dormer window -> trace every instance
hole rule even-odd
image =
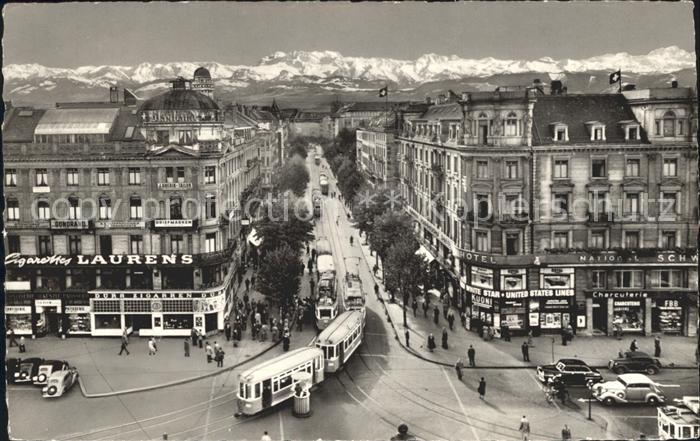
[[[640,140],[640,126],[636,121],[630,120],[628,121],[622,121],[619,123],[622,127],[625,134],[625,140],[628,141]]]
[[[590,136],[590,141],[606,141],[606,133],[605,126],[603,123],[596,121],[590,121],[585,123],[589,130]]]
[[[553,130],[553,140],[559,142],[568,142],[569,140],[568,129],[567,125],[559,122],[551,123]]]

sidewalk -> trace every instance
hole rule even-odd
[[[437,302],[440,312],[439,322],[436,326],[433,321],[432,302],[425,319],[421,303],[414,318],[412,309],[407,305],[407,327],[410,333],[408,350],[418,356],[427,360],[451,366],[460,358],[466,366],[468,362],[466,350],[472,344],[476,352],[476,363],[478,367],[509,368],[533,368],[539,364],[548,364],[561,358],[581,358],[591,366],[606,368],[609,360],[616,357],[619,350],[628,351],[632,339],[636,338],[640,350],[653,355],[653,336],[626,336],[619,340],[613,337],[601,336],[578,336],[566,346],[562,346],[560,336],[556,334],[533,337],[533,344],[529,350],[530,363],[522,361],[521,345],[528,337],[513,337],[510,343],[497,338],[488,342],[480,338],[477,333],[462,328],[458,312],[455,311],[454,331],[450,331],[448,324],[442,313],[442,303]],[[659,359],[664,367],[696,368],[695,353],[698,338],[678,336],[662,336],[662,355]],[[394,329],[402,346],[406,347],[403,324],[402,299],[396,298],[396,303],[389,303],[390,296],[385,292],[381,282],[382,272],[380,261],[380,268],[375,278],[380,287],[380,294]],[[368,245],[361,239],[363,253],[371,268],[376,260],[370,253]],[[427,338],[430,332],[434,335],[437,348],[431,353],[427,348]],[[448,350],[442,349],[441,344],[443,326],[448,329]]]

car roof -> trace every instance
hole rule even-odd
[[[628,354],[629,358],[650,358],[652,357],[648,354],[644,352],[636,351],[630,351],[625,354]]]
[[[564,358],[558,360],[557,363],[563,363],[569,365],[588,365],[583,360],[571,358]]]
[[[60,379],[66,376],[67,375],[71,374],[71,371],[69,370],[58,370],[60,371],[55,371],[50,374],[49,378],[56,378]]]
[[[20,359],[19,362],[20,364],[31,363],[39,363],[43,362],[43,359],[36,357],[32,357],[30,358]]]
[[[67,365],[69,364],[65,361],[55,360],[45,360],[40,364],[45,365],[51,365],[55,367],[58,366]]]
[[[654,383],[650,378],[645,375],[637,373],[630,373],[626,374],[622,374],[618,376],[618,379],[622,379],[625,383]]]

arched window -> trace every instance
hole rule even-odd
[[[673,111],[667,111],[663,117],[663,137],[671,137],[675,136],[675,129],[674,131],[676,115]]]
[[[182,219],[182,199],[178,196],[174,196],[170,198],[169,203],[170,219]]]
[[[99,220],[106,220],[111,219],[112,215],[111,199],[107,195],[103,195],[99,197]]]
[[[517,116],[514,112],[510,112],[506,118],[505,133],[506,136],[515,136],[519,135],[519,122]]]
[[[48,201],[44,200],[39,200],[37,204],[37,213],[38,219],[43,220],[49,220],[51,216],[50,213],[50,206]]]

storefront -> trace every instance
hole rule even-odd
[[[33,335],[32,316],[32,293],[7,293],[5,310],[6,322],[6,328],[14,331],[15,335]]]
[[[593,328],[612,336],[616,328],[625,333],[645,333],[648,327],[647,320],[651,318],[647,311],[651,312],[651,299],[647,291],[593,291],[588,294],[593,299]]]
[[[34,318],[35,326],[35,332],[38,336],[51,335],[59,336],[63,333],[62,324],[62,303],[60,293],[37,293],[34,300],[35,306],[35,314]]]
[[[529,325],[533,330],[533,334],[552,332],[558,332],[569,325],[576,327],[574,320],[575,314],[575,294],[574,290],[563,289],[561,290],[536,290],[530,291],[529,308]]]
[[[661,294],[656,296],[652,300],[652,311],[651,324],[652,332],[658,332],[670,334],[679,334],[683,333],[685,321],[686,300],[685,296],[670,294]]]

